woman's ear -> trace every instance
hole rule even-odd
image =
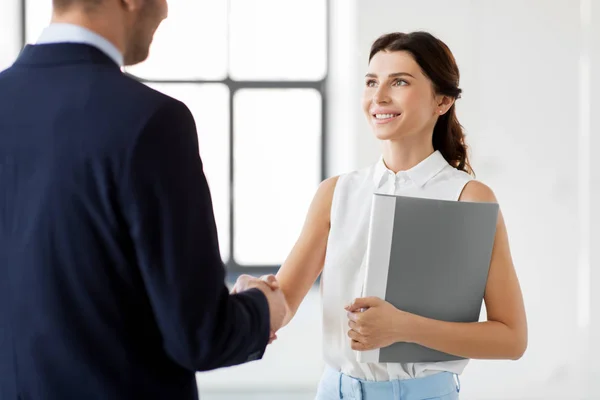
[[[436,112],[438,115],[442,115],[446,113],[452,106],[456,100],[452,97],[443,95],[439,95],[436,99],[437,103],[437,108]]]

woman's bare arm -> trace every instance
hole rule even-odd
[[[293,318],[300,304],[323,269],[330,226],[330,215],[333,196],[338,177],[333,177],[322,181],[311,203],[300,235],[291,252],[279,270],[276,276],[280,287],[283,292],[289,307],[289,311],[284,321],[284,326]]]
[[[475,323],[455,323],[438,321],[417,317],[414,334],[415,342],[431,348],[469,358],[496,359],[519,359],[527,348],[527,323],[522,294],[511,256],[507,232],[502,213],[499,211],[497,227],[484,299],[487,312],[487,321]],[[489,202],[496,202],[495,195],[489,187],[477,181],[471,181],[465,188],[461,196],[460,201]]]

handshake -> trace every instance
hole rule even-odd
[[[237,280],[231,292],[233,294],[254,288],[261,290],[267,298],[270,314],[270,333],[269,344],[277,339],[276,332],[290,320],[291,314],[290,310],[284,295],[279,286],[279,283],[274,275],[265,275],[259,278],[248,275],[241,275]]]

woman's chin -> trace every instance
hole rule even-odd
[[[395,131],[384,130],[378,129],[374,129],[374,136],[379,140],[391,140],[400,138],[403,135],[399,132]]]
[[[414,140],[419,140],[419,138],[424,137],[422,131],[418,131],[408,130],[403,127],[398,128],[394,129],[383,129],[380,127],[374,126],[372,130],[374,135],[376,139],[383,141],[389,141]]]

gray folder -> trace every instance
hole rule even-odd
[[[401,310],[438,320],[458,322],[478,322],[488,275],[499,207],[494,203],[465,202],[408,197],[380,194],[374,194],[369,230],[363,296],[376,296],[384,299]],[[462,358],[411,343],[400,342],[384,348],[357,353],[357,361],[362,362],[431,362],[457,360]]]

